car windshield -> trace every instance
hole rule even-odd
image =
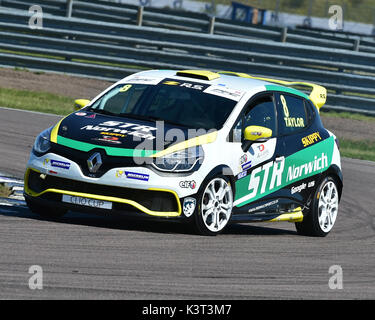
[[[223,97],[203,92],[203,85],[198,85],[190,87],[184,87],[177,85],[173,85],[178,82],[164,81],[157,85],[135,84],[121,84],[111,89],[97,100],[89,109],[95,112],[112,115],[142,119],[149,120],[160,120],[169,123],[190,128],[220,129],[232,111],[237,102]]]

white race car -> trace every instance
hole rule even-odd
[[[87,212],[173,219],[193,223],[200,234],[217,235],[231,222],[284,221],[295,222],[298,233],[319,236],[324,236],[330,232],[336,220],[343,185],[338,144],[335,136],[323,127],[318,111],[326,99],[326,89],[314,84],[257,78],[244,74],[225,72],[220,73],[198,70],[172,71],[151,70],[131,75],[116,83],[92,100],[76,100],[79,110],[67,116],[54,126],[42,132],[36,139],[25,173],[25,198],[31,210],[45,217],[58,217],[70,210]],[[292,87],[301,86],[312,89],[310,96]]]

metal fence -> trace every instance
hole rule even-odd
[[[372,53],[373,47],[361,46],[361,50],[353,51],[352,44],[346,48],[316,46],[305,44],[275,41],[265,36],[261,41],[255,38],[223,35],[135,25],[137,24],[115,23],[85,19],[44,14],[42,29],[30,29],[29,24],[30,14],[24,11],[0,10],[0,64],[40,70],[55,71],[97,77],[105,79],[116,80],[136,71],[153,68],[173,69],[202,68],[216,71],[227,70],[286,79],[310,81],[325,85],[329,91],[327,103],[328,108],[342,110],[355,111],[375,115],[375,54]],[[310,37],[313,44],[332,41]],[[2,0],[2,5],[12,2],[24,3],[24,1]],[[265,33],[273,31],[266,28],[258,31]],[[215,30],[220,29],[220,24],[216,23]],[[178,18],[170,16],[170,21]],[[58,1],[44,1],[52,2],[56,5]],[[231,28],[240,27],[232,24]]]
[[[24,0],[0,0],[0,6],[23,10],[28,10],[31,4],[42,6],[43,12],[63,17],[67,16],[70,17],[89,19],[97,21],[158,27],[204,33],[210,33],[266,39],[277,41],[284,41],[294,43],[317,45],[329,47],[359,50],[363,49],[365,52],[369,46],[375,52],[375,42],[366,40],[366,36],[361,37],[348,34],[339,33],[331,34],[327,32],[322,32],[318,35],[312,31],[299,29],[291,29],[269,26],[258,26],[238,21],[234,21],[212,17],[207,14],[149,7],[142,7],[99,0],[33,0],[32,2]]]

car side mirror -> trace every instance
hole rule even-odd
[[[90,102],[90,100],[84,99],[78,99],[74,101],[74,109],[77,110],[81,109],[88,105]]]
[[[268,128],[260,126],[249,126],[245,128],[244,135],[244,141],[242,144],[242,151],[247,152],[252,144],[255,142],[266,142],[271,136],[272,138],[272,130]]]

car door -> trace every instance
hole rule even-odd
[[[229,139],[233,144],[232,149],[234,155],[240,155],[237,160],[237,167],[238,169],[235,173],[235,197],[233,214],[244,214],[264,212],[276,212],[278,201],[272,193],[272,188],[279,182],[282,169],[282,157],[281,150],[284,148],[280,144],[277,138],[277,127],[278,125],[276,107],[273,93],[262,93],[250,99],[242,111],[231,132]],[[261,126],[272,130],[272,137],[264,142],[257,143],[253,142],[248,150],[243,151],[244,131],[247,126]]]
[[[278,192],[280,198],[284,199],[285,210],[291,210],[305,205],[312,192],[317,184],[316,177],[314,174],[316,167],[316,161],[326,162],[325,155],[309,152],[307,145],[315,145],[325,138],[324,133],[319,132],[319,128],[314,125],[314,114],[312,109],[308,105],[304,98],[287,92],[275,92],[275,98],[278,114],[279,141],[285,161],[282,187]]]

